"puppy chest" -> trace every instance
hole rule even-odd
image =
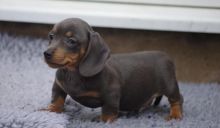
[[[100,107],[102,104],[102,102],[100,94],[96,89],[86,88],[84,85],[80,84],[73,84],[71,85],[70,83],[56,79],[56,83],[58,84],[60,88],[64,90],[70,97],[79,103],[87,107],[96,108],[96,107]]]
[[[94,108],[101,107],[102,105],[103,104],[99,93],[95,91],[86,91],[81,93],[75,97],[72,97],[74,100],[83,105],[87,107]]]
[[[83,87],[79,81],[80,80],[73,80],[75,79],[71,80],[73,79],[68,79],[68,76],[66,79],[65,77],[63,78],[56,77],[55,81],[58,86],[65,92],[70,95],[78,95],[80,93],[84,90]]]

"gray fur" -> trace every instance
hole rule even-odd
[[[61,96],[65,98],[68,93],[74,100],[83,105],[91,108],[102,107],[102,114],[107,115],[118,115],[118,111],[138,111],[150,105],[151,105],[153,99],[165,95],[171,104],[177,102],[182,105],[183,99],[179,91],[178,84],[175,75],[175,68],[173,62],[167,54],[159,51],[146,51],[133,53],[117,54],[112,54],[109,58],[110,51],[107,45],[99,34],[84,28],[91,28],[83,21],[79,26],[71,25],[76,19],[69,19],[55,25],[55,27],[60,28],[56,32],[60,34],[59,30],[65,31],[64,27],[58,25],[63,24],[63,26],[69,26],[68,29],[74,31],[77,36],[81,35],[83,39],[79,39],[85,42],[78,42],[87,46],[86,53],[74,72],[65,68],[59,68],[56,74],[56,78],[61,84],[54,83],[53,92],[54,98]],[[92,91],[99,93],[99,97],[80,97],[81,94]],[[82,28],[79,35],[75,29],[79,29]],[[76,23],[81,22],[77,18]],[[89,34],[86,38],[85,34]]]

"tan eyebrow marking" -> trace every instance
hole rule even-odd
[[[74,34],[70,31],[68,31],[68,33],[67,31],[65,35],[68,37],[74,36],[72,35]]]

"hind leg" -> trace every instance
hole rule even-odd
[[[176,119],[181,119],[183,116],[182,106],[183,102],[183,98],[181,94],[180,93],[176,77],[175,72],[175,66],[171,59],[169,58],[162,61],[166,64],[160,66],[161,70],[160,74],[161,74],[162,81],[161,85],[163,85],[162,89],[161,89],[164,94],[164,95],[168,97],[168,100],[170,104],[170,113],[167,119],[167,120]]]
[[[182,105],[181,101],[175,101],[171,98],[170,100],[169,98],[170,108],[170,114],[167,118],[167,120],[178,119],[182,119],[183,116],[182,112],[183,114],[182,109]]]
[[[178,119],[182,119],[183,115],[183,110],[182,106],[183,102],[183,96],[180,94],[179,89],[176,81],[175,87],[172,89],[173,90],[166,95],[168,98],[168,100],[170,104],[170,113],[168,117],[166,118],[167,120]]]

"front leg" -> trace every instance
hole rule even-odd
[[[110,122],[110,123],[117,119],[118,115],[118,111],[119,111],[117,107],[113,107],[110,105],[104,105],[102,108],[102,115],[100,116],[100,120],[104,122]]]
[[[63,88],[62,90],[60,86],[62,86],[58,84],[61,84],[56,80],[53,85],[52,92],[52,98],[50,106],[49,104],[48,107],[45,109],[41,109],[47,111],[60,113],[63,112],[64,105],[67,94],[63,91]]]
[[[104,96],[104,105],[102,107],[102,113],[100,117],[100,119],[104,122],[112,122],[117,119],[119,111],[120,94],[120,93],[118,88],[113,88],[115,89],[105,90],[104,93],[105,93]]]

